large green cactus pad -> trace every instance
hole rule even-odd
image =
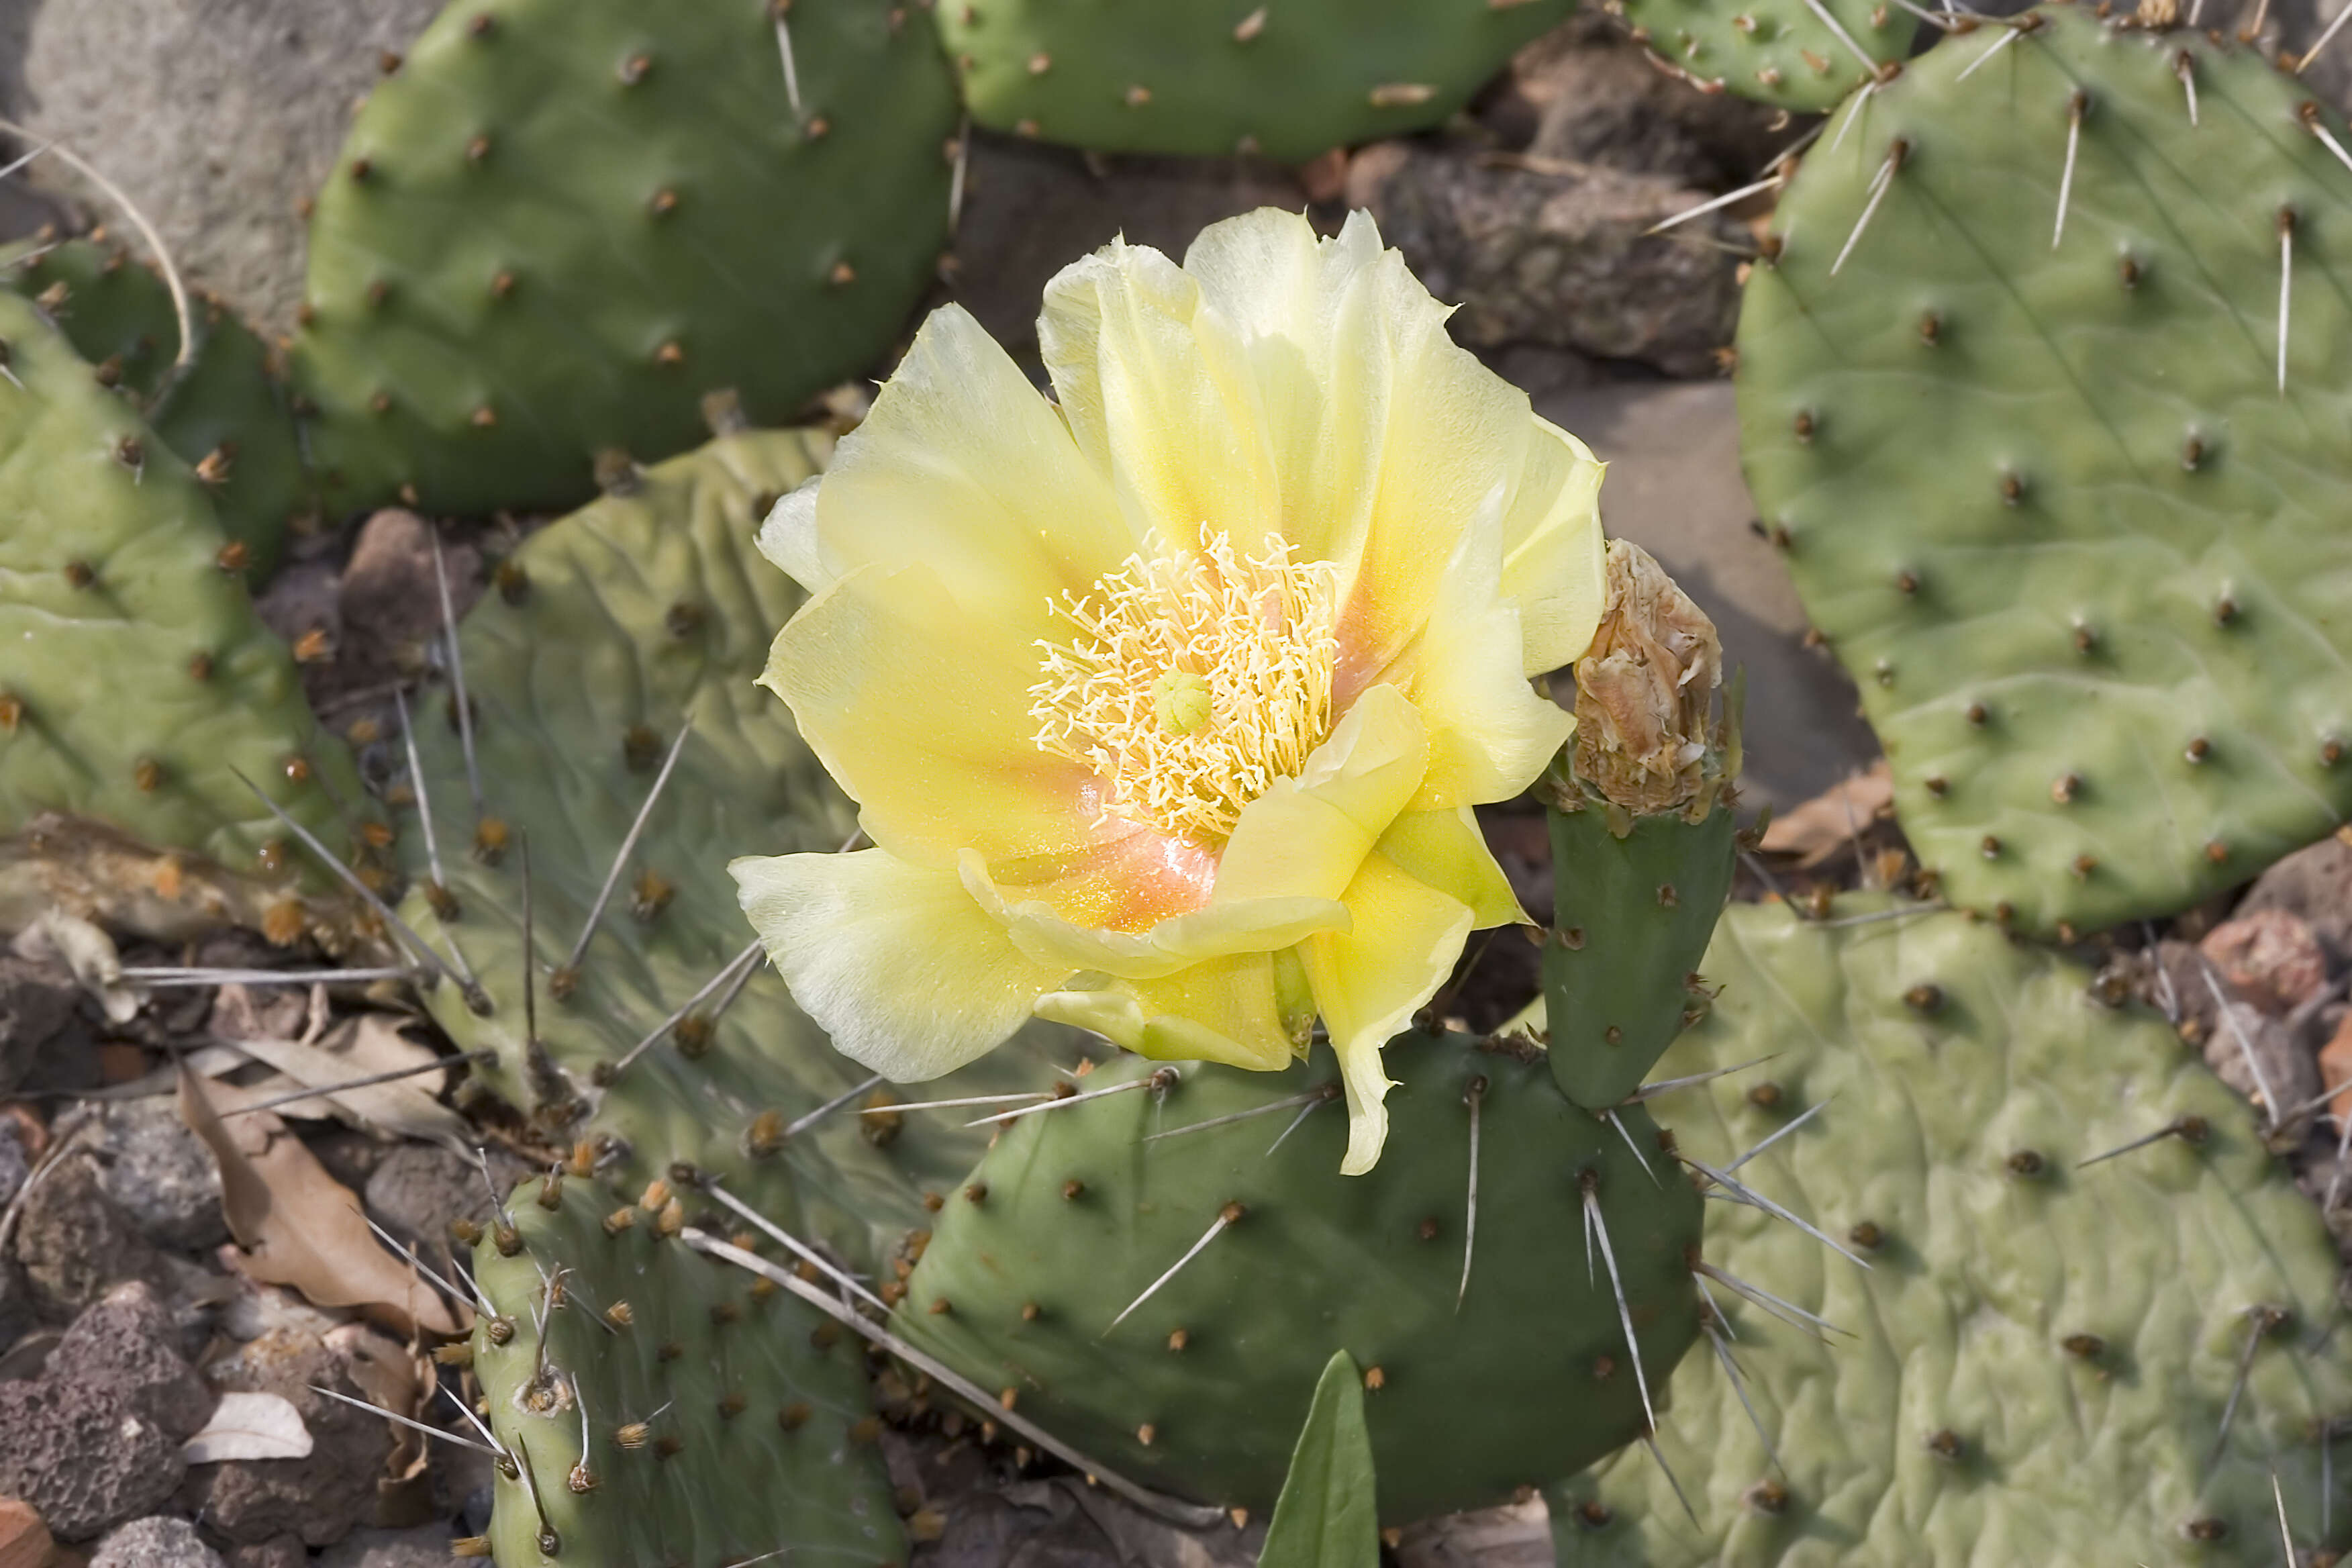
[[[588,498],[595,453],[617,447],[650,461],[697,444],[701,395],[732,387],[756,423],[781,424],[819,390],[870,366],[898,332],[946,243],[952,84],[919,15],[867,0],[718,0],[663,6],[628,0],[456,0],[372,95],[316,204],[297,382],[320,409],[311,447],[327,500],[346,509],[410,488],[422,505],[452,512],[572,505]]]
[[[2352,467],[2352,394],[2340,371],[2352,348],[2352,176],[2298,115],[2308,97],[2257,58],[2187,35],[2145,36],[2063,6],[1948,40],[1834,121],[1791,184],[1776,220],[1780,257],[1750,282],[1738,338],[1743,456],[1764,526],[1782,545],[1810,614],[1855,679],[1893,765],[1903,827],[1953,900],[2033,929],[2087,928],[2184,907],[2337,825],[2352,792],[2352,542],[2341,500]],[[2292,214],[2292,271],[2282,388],[2282,213]]]
[[[473,1272],[492,1312],[477,1318],[472,1364],[486,1394],[488,1422],[518,1472],[497,1480],[489,1539],[499,1568],[713,1568],[782,1552],[784,1560],[863,1565],[905,1561],[906,1541],[893,1504],[858,1342],[802,1302],[661,1235],[659,1215],[594,1182],[531,1182],[512,1195],[507,1216],[475,1250]]]
[[[611,1179],[642,1185],[680,1162],[719,1179],[783,1222],[805,1224],[868,1268],[886,1245],[926,1222],[920,1193],[950,1190],[979,1156],[984,1134],[961,1130],[962,1118],[860,1119],[854,1105],[790,1139],[781,1130],[868,1076],[834,1050],[764,963],[751,957],[741,991],[709,1029],[724,985],[667,1033],[659,1026],[755,945],[725,866],[734,855],[837,848],[855,828],[854,815],[772,699],[754,686],[773,632],[798,605],[799,590],[754,549],[754,531],[776,496],[807,477],[826,452],[824,438],[794,431],[734,435],[632,478],[629,488],[538,532],[499,568],[496,585],[460,629],[488,832],[475,824],[453,703],[437,696],[415,719],[424,776],[457,919],[446,926],[435,913],[421,831],[403,839],[413,879],[406,916],[431,939],[453,938],[491,995],[495,1011],[478,1017],[451,986],[433,996],[436,1013],[460,1044],[498,1052],[487,1080],[537,1118],[546,1137],[601,1141],[600,1167]],[[683,722],[694,725],[576,971],[562,973],[594,901]],[[521,937],[523,837],[532,869],[538,1040],[528,1040]],[[1044,1070],[1017,1048],[950,1079],[942,1096]]]
[[[1249,150],[1299,162],[1329,150],[1440,122],[1460,107],[1520,46],[1560,19],[1570,6],[1563,0],[1166,0],[1148,5],[1115,0],[942,0],[935,12],[975,121],[991,128],[1098,150],[1213,155]]]
[[[1705,86],[1793,110],[1829,109],[1850,90],[1880,75],[1907,54],[1917,22],[1886,0],[1623,0],[1623,15],[1641,38],[1666,62]]]
[[[123,249],[85,239],[29,243],[0,252],[0,284],[41,303],[105,384],[118,388],[171,449],[193,467],[214,500],[222,529],[245,548],[247,580],[258,583],[274,568],[289,522],[310,509],[310,487],[281,373],[267,345],[222,302],[200,296],[189,301],[198,344],[185,365],[176,364],[181,336],[169,289],[150,267],[132,260]]]
[[[1607,1265],[1584,1239],[1583,1181],[1591,1174],[1654,1397],[1697,1331],[1689,1259],[1698,1243],[1699,1200],[1640,1106],[1619,1110],[1622,1131],[1566,1100],[1542,1062],[1458,1037],[1408,1035],[1385,1047],[1392,1123],[1382,1161],[1363,1177],[1337,1174],[1347,1131],[1329,1061],[1275,1076],[1187,1063],[1163,1098],[1147,1088],[1030,1115],[1010,1127],[940,1216],[895,1320],[900,1331],[1120,1474],[1217,1503],[1262,1510],[1274,1502],[1319,1373],[1338,1349],[1365,1369],[1381,1518],[1396,1521],[1496,1501],[1593,1461],[1647,1428]],[[1462,1288],[1475,1084],[1480,1207],[1466,1291]],[[1081,1089],[1152,1077],[1151,1065],[1129,1062],[1087,1078]],[[1122,1321],[1121,1313],[1223,1219],[1221,1231]],[[1263,1113],[1146,1142],[1150,1136],[1253,1111]]]
[[[186,850],[237,873],[273,879],[296,869],[303,853],[236,774],[242,772],[331,845],[348,847],[365,803],[348,751],[310,715],[289,650],[254,615],[211,502],[187,468],[121,400],[100,385],[71,343],[19,295],[0,289],[0,821],[12,833],[44,812],[92,820],[160,848]]]
[[[2352,1519],[2338,1494],[2326,1537],[2317,1423],[2352,1414],[2352,1358],[2336,1298],[2336,1257],[2316,1213],[2260,1142],[2248,1110],[2156,1018],[2109,1010],[2087,994],[2087,973],[1958,913],[1921,913],[1852,925],[1809,923],[1779,908],[1745,906],[1726,914],[1706,968],[1724,988],[1714,1010],[1660,1064],[1671,1076],[1774,1059],[1669,1099],[1684,1149],[1716,1166],[1818,1106],[1819,1113],[1740,1170],[1738,1178],[1865,1251],[1868,1273],[1751,1208],[1713,1205],[1706,1247],[1711,1263],[1851,1331],[1826,1347],[1717,1288],[1752,1404],[1787,1469],[1775,1468],[1715,1354],[1695,1353],[1677,1373],[1660,1445],[1699,1516],[1694,1527],[1648,1455],[1630,1454],[1554,1490],[1552,1510],[1561,1568],[1989,1563],[2276,1564],[2282,1550],[2270,1479],[2276,1473],[2298,1552],[2345,1549]],[[2084,1162],[2189,1117],[2203,1119],[2202,1142],[2170,1135],[2084,1168]],[[2250,1376],[2216,1457],[2221,1417],[2251,1342]],[[1880,900],[1842,901],[1841,919],[1885,913]],[[2250,1340],[2259,1308],[2286,1314],[2270,1333]]]

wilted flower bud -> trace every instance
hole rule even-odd
[[[1644,550],[1622,539],[1610,542],[1605,560],[1604,610],[1592,644],[1575,667],[1577,729],[1574,742],[1574,774],[1611,804],[1636,816],[1679,812],[1696,820],[1711,809],[1722,773],[1708,759],[1714,731],[1714,691],[1722,680],[1720,641],[1712,622]]]

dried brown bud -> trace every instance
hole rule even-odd
[[[1592,644],[1575,667],[1578,727],[1574,742],[1574,773],[1609,802],[1636,816],[1654,816],[1677,811],[1703,816],[1713,802],[1708,756],[1715,692],[1722,679],[1720,643],[1714,625],[1645,551],[1622,539],[1611,542],[1606,558],[1604,610]]]

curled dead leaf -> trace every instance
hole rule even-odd
[[[307,1458],[315,1443],[297,1407],[282,1395],[265,1392],[233,1392],[224,1394],[204,1427],[182,1445],[182,1458],[191,1466],[236,1460]]]
[[[238,1267],[256,1279],[289,1286],[315,1304],[361,1309],[405,1331],[456,1335],[467,1328],[455,1310],[406,1263],[384,1250],[369,1230],[358,1196],[335,1180],[277,1116],[265,1111],[224,1119],[215,1105],[216,1088],[183,1070],[179,1089],[180,1117],[211,1150],[220,1172],[225,1218],[243,1252]]]
[[[1866,771],[1853,775],[1770,821],[1759,846],[1767,854],[1796,856],[1801,868],[1814,866],[1854,841],[1892,805],[1892,784],[1888,763],[1881,757]]]

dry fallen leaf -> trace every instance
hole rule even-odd
[[[13,1499],[0,1499],[0,1568],[41,1568],[51,1558],[55,1545],[43,1520],[31,1504]]]
[[[204,1428],[184,1442],[181,1458],[191,1466],[233,1460],[301,1458],[312,1453],[313,1438],[296,1406],[282,1395],[263,1392],[234,1392],[224,1394]]]
[[[1759,846],[1765,853],[1797,856],[1801,867],[1812,867],[1853,841],[1892,804],[1892,781],[1887,762],[1881,757],[1864,773],[1858,773],[1770,821]]]
[[[432,1361],[362,1325],[345,1323],[328,1332],[323,1342],[345,1355],[348,1377],[366,1398],[382,1409],[413,1418],[420,1418],[438,1383]],[[413,1480],[425,1470],[427,1458],[425,1439],[413,1428],[396,1426],[384,1477],[379,1479],[379,1489]]]
[[[448,1336],[465,1331],[452,1308],[404,1262],[385,1250],[371,1233],[356,1194],[336,1181],[278,1117],[265,1111],[223,1119],[215,1103],[217,1090],[184,1071],[180,1081],[179,1107],[182,1119],[211,1150],[220,1172],[225,1218],[244,1252],[238,1266],[254,1279],[289,1286],[317,1305],[367,1309],[400,1327]]]
[[[290,1079],[291,1087],[277,1087],[253,1099],[274,1098],[299,1088],[346,1085],[380,1074],[411,1068],[429,1068],[441,1058],[428,1047],[407,1039],[401,1032],[401,1021],[388,1015],[370,1013],[345,1019],[316,1045],[278,1037],[221,1038]],[[331,1094],[292,1101],[274,1108],[286,1116],[300,1119],[331,1118],[463,1149],[468,1128],[461,1117],[434,1098],[446,1072],[423,1069],[415,1077],[337,1089]],[[238,1103],[235,1096],[217,1095],[230,1110]]]

